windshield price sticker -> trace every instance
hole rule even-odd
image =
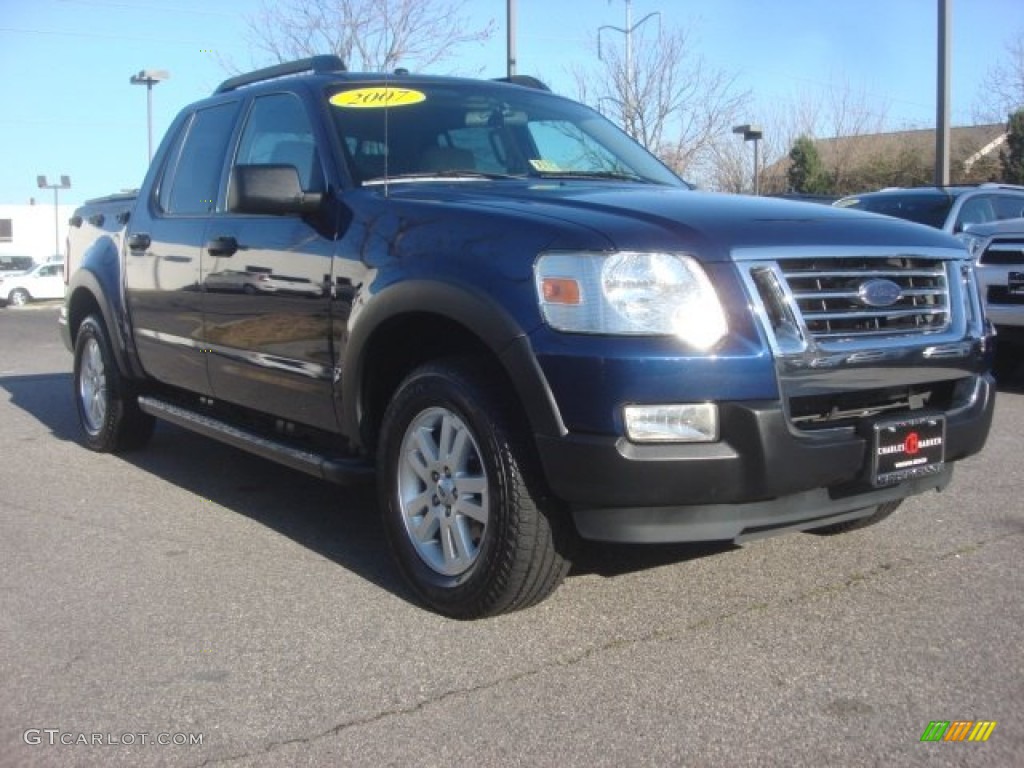
[[[338,93],[330,98],[330,103],[337,107],[361,109],[368,109],[405,106],[422,102],[426,100],[426,95],[419,91],[411,89],[386,87],[368,87]]]
[[[945,418],[939,414],[895,421],[882,421],[874,424],[872,446],[872,483],[876,486],[887,486],[915,477],[939,473],[944,468],[945,430]]]

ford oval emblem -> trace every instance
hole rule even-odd
[[[861,304],[872,307],[887,307],[897,303],[902,296],[902,289],[898,284],[890,280],[881,278],[876,278],[865,281],[859,285],[857,294]]]

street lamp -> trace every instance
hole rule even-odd
[[[658,17],[659,25],[661,21],[661,14],[657,11],[646,15],[636,24],[632,24],[632,0],[626,0],[626,28],[609,25],[604,25],[598,28],[598,59],[603,60],[601,41],[601,31],[608,29],[625,35],[625,101],[620,106],[625,131],[633,138],[638,140],[636,125],[636,116],[637,110],[633,94],[635,90],[633,50],[633,33],[653,17]]]
[[[759,161],[758,142],[762,139],[763,135],[761,126],[747,124],[733,127],[733,133],[742,135],[744,142],[753,141],[754,145],[754,194],[759,196]]]
[[[52,189],[54,193],[55,238],[55,245],[54,256],[60,255],[61,251],[59,243],[59,224],[58,201],[58,191],[62,189],[68,189],[72,186],[68,175],[60,175],[60,183],[48,183],[46,175],[37,175],[37,184],[40,189]]]
[[[152,109],[152,87],[159,82],[169,79],[169,72],[165,70],[141,70],[136,74],[131,76],[130,83],[136,85],[145,85],[147,88],[147,119],[148,141],[148,156],[150,161],[152,160],[153,150]]]

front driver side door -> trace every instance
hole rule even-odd
[[[207,225],[202,252],[205,342],[209,350],[209,373],[213,394],[218,398],[300,423],[333,430],[336,424],[332,397],[334,362],[331,341],[331,266],[335,244],[331,225],[318,216],[247,214],[234,211],[229,180],[224,211],[212,217]],[[304,192],[323,193],[325,178],[312,128],[301,99],[290,93],[277,93],[254,98],[247,115],[232,165],[290,165],[297,169]]]

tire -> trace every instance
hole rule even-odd
[[[417,596],[432,610],[453,618],[466,619],[495,615],[536,604],[552,593],[563,580],[571,564],[568,550],[575,538],[562,505],[546,493],[539,464],[532,446],[515,426],[522,422],[498,381],[480,371],[480,365],[464,360],[444,360],[419,367],[400,384],[385,413],[378,443],[378,493],[385,529],[399,568]]]
[[[20,307],[26,305],[31,299],[30,293],[23,289],[19,288],[14,290],[9,294],[8,299],[10,305]]]
[[[876,524],[888,518],[901,504],[903,500],[897,500],[884,503],[877,506],[874,513],[862,518],[811,529],[807,532],[817,535],[831,536],[865,528]]]
[[[105,327],[97,316],[91,314],[80,325],[75,342],[74,367],[74,391],[77,410],[87,447],[98,452],[116,452],[142,448],[153,434],[155,419],[139,409],[134,388],[121,374],[116,363]]]

